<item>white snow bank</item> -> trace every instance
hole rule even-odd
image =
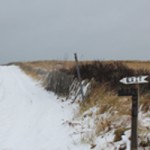
[[[70,150],[74,150],[78,149],[79,150],[79,146],[73,144],[73,140],[70,136],[72,132],[71,128],[65,125],[64,122],[72,118],[73,114],[73,110],[71,105],[67,102],[62,103],[56,97],[53,93],[49,93],[46,91],[30,78],[23,73],[18,67],[14,66],[4,66],[0,68],[0,150]],[[79,145],[82,150],[86,149],[86,146]]]

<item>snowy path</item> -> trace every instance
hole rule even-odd
[[[47,92],[42,88],[35,82],[23,73],[20,69],[15,66],[2,66],[0,69],[0,150],[70,150],[79,149],[79,147],[74,145],[72,140],[69,135],[71,133],[71,129],[69,127],[62,125],[65,120],[71,119],[73,112],[72,108],[65,102],[64,104],[58,100],[54,94]]]

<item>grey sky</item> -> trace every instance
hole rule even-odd
[[[150,54],[150,0],[1,0],[0,9],[0,63],[5,63],[15,61],[22,61],[56,59],[73,59],[73,53],[77,52],[80,59],[132,59],[150,60]]]

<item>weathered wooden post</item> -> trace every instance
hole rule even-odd
[[[84,99],[83,86],[82,85],[81,76],[78,62],[77,54],[75,52],[74,54],[75,60],[76,62],[76,66],[77,74],[80,85],[80,90],[82,97],[82,102]]]
[[[120,80],[121,83],[128,85],[133,85],[131,84],[135,85],[134,88],[126,89],[122,89],[118,91],[118,96],[132,96],[132,115],[131,132],[131,150],[138,150],[138,135],[137,131],[138,127],[138,110],[139,94],[139,84],[148,83],[148,81],[144,80],[149,76],[145,75],[147,76],[139,76],[127,77]]]
[[[131,150],[137,150],[138,146],[138,132],[137,134],[138,128],[138,108],[139,94],[138,90],[139,91],[137,87],[135,87],[135,90],[132,94],[132,119],[131,130],[132,128],[131,133]]]

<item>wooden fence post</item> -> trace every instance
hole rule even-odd
[[[82,102],[84,99],[83,86],[82,85],[81,76],[78,62],[77,54],[75,52],[74,54],[75,59],[76,63],[76,66],[77,74],[80,85],[80,90],[82,98]]]

